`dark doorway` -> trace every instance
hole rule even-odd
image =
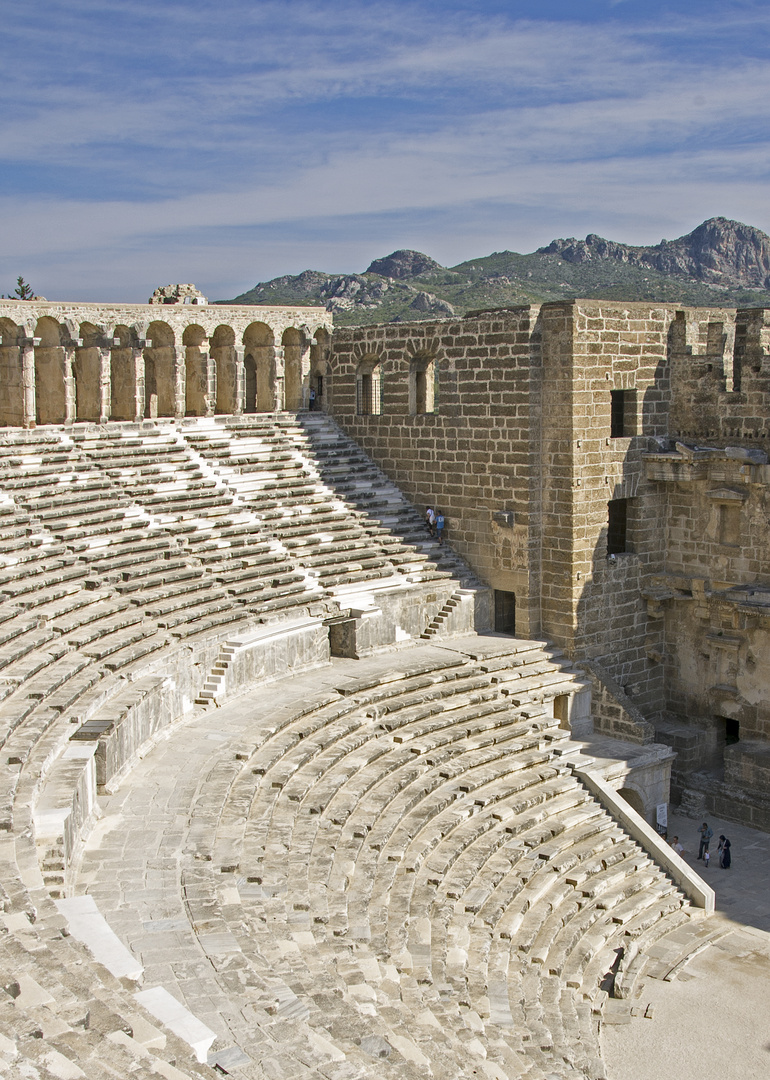
[[[740,742],[740,722],[736,719],[723,716],[716,716],[719,743],[726,747]]]
[[[515,593],[496,589],[494,593],[495,601],[495,632],[515,636]]]

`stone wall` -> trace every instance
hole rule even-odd
[[[438,506],[447,517],[449,540],[491,587],[516,594],[516,633],[549,637],[577,659],[597,663],[618,693],[597,697],[597,725],[610,732],[616,722],[645,742],[655,721],[686,742],[688,769],[721,764],[731,721],[738,721],[741,739],[770,740],[768,700],[770,583],[768,472],[764,451],[770,407],[770,316],[764,310],[680,309],[673,305],[575,300],[445,321],[335,331],[330,359],[331,393],[326,405],[338,421],[417,504]],[[682,723],[698,729],[695,741],[682,736]],[[427,395],[422,371],[429,372],[434,396]],[[736,766],[736,775],[759,775],[758,770]]]
[[[523,635],[539,633],[539,544],[533,541],[540,497],[540,364],[537,358],[538,309],[529,307],[472,319],[335,330],[333,341],[329,411],[415,504],[439,508],[445,516],[447,539],[492,588],[516,593],[516,631]],[[360,412],[360,372],[380,365],[381,411]],[[418,367],[432,364],[433,402],[418,401]]]

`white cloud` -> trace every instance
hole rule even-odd
[[[749,47],[770,21],[767,10],[725,3],[721,12],[657,22],[547,23],[448,12],[441,18],[414,4],[259,3],[131,4],[125,39],[116,35],[112,4],[78,0],[68,6],[48,2],[54,23],[45,37],[33,29],[33,13],[14,11],[5,32],[15,41],[0,119],[0,155],[7,177],[19,169],[19,183],[6,182],[0,202],[2,274],[47,272],[60,295],[74,276],[95,298],[106,280],[127,284],[142,267],[153,267],[149,280],[200,278],[215,295],[225,295],[240,274],[244,283],[309,265],[321,268],[383,240],[369,258],[419,237],[444,263],[483,253],[485,244],[532,249],[560,232],[603,231],[632,243],[685,232],[702,218],[719,212],[768,226],[765,191],[770,159],[766,137],[770,73]],[[388,226],[403,239],[388,244]],[[54,63],[71,53],[70,67]],[[516,241],[500,242],[506,229]]]

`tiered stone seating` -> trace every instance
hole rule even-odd
[[[358,683],[348,668],[337,693],[303,684],[293,707],[253,706],[244,730],[206,770],[183,843],[188,853],[182,880],[190,926],[200,926],[204,947],[236,956],[240,983],[260,988],[247,1024],[228,1009],[227,1034],[254,1061],[269,1043],[306,1061],[344,1060],[362,1076],[467,1075],[516,1076],[535,1078],[601,1076],[596,1025],[604,995],[599,985],[623,948],[630,949],[644,923],[663,935],[689,914],[682,896],[551,752],[565,736],[549,710],[549,687],[582,689],[581,675],[539,643],[502,643],[496,656],[473,660],[461,640],[453,647],[400,654]],[[231,961],[222,955],[216,993],[233,993],[224,975]],[[508,692],[516,682],[527,688],[520,696]]]
[[[120,427],[77,433],[78,443],[84,456],[106,474],[132,503],[137,527],[151,531],[146,543],[135,544],[134,538],[124,538],[122,544],[88,552],[92,560],[109,578],[115,589],[160,626],[179,637],[243,620],[247,613],[214,581],[197,558],[191,559],[186,537],[201,527],[226,518],[232,510],[232,499],[223,486],[204,474],[174,431],[151,427],[136,433],[130,428]],[[138,547],[142,557],[131,560]]]
[[[400,1078],[426,1075],[551,1078],[600,1077],[596,1031],[604,979],[623,948],[618,992],[631,993],[655,942],[690,916],[681,896],[552,752],[565,735],[553,717],[553,697],[583,691],[582,675],[546,643],[501,641],[484,650],[467,641],[385,657],[360,679],[349,665],[339,683],[292,680],[293,704],[277,710],[260,694],[241,730],[203,731],[197,773],[187,758],[189,725],[170,736],[174,775],[191,769],[189,802],[170,799],[174,860],[181,850],[181,894],[176,861],[157,910],[184,912],[190,948],[175,970],[190,970],[191,1011],[205,1011],[220,1074]],[[100,792],[126,769],[155,730],[150,705],[164,680],[163,661],[178,663],[187,636],[229,640],[220,632],[329,600],[340,585],[462,579],[455,558],[426,539],[421,519],[326,418],[261,417],[154,426],[15,433],[0,439],[0,793],[0,901],[6,932],[0,941],[6,1000],[0,1013],[0,1071],[22,1067],[57,1076],[212,1076],[179,1040],[153,1022],[128,988],[67,935],[53,899],[106,887],[85,855],[79,877],[76,850],[90,805],[67,817],[85,769],[93,767]],[[174,943],[153,966],[153,980],[174,963]],[[149,964],[152,941],[138,949]],[[161,791],[169,771],[152,781]]]
[[[105,1076],[165,1077],[169,1080],[191,1080],[212,1075],[209,1070],[196,1064],[182,1040],[156,1026],[132,998],[123,982],[94,960],[87,949],[68,934],[66,920],[36,886],[28,886],[34,853],[31,838],[20,830],[15,839],[0,844],[0,904],[4,931],[0,938],[0,969],[3,973],[0,1009],[0,1072],[9,1075],[104,1080]]]
[[[325,415],[305,413],[300,416],[302,434],[296,444],[316,462],[320,479],[336,494],[369,520],[368,531],[377,538],[383,552],[400,572],[428,579],[451,575],[468,584],[475,582],[467,566],[456,558],[449,545],[441,545],[427,535],[424,519],[364,452]]]
[[[328,418],[306,416],[302,418],[254,416],[227,419],[225,424],[199,422],[183,429],[184,436],[257,515],[263,528],[276,538],[324,589],[331,590],[340,585],[393,580],[434,580],[454,576],[471,581],[469,569],[449,551],[428,538],[419,516],[397,490]],[[366,470],[365,483],[367,493],[374,484],[380,498],[392,509],[387,526],[369,512],[369,504],[348,476]],[[389,527],[392,522],[400,524],[397,533]]]

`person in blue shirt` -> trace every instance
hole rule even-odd
[[[445,520],[443,514],[439,511],[437,511],[435,524],[439,545],[443,545],[443,532],[445,524]]]

